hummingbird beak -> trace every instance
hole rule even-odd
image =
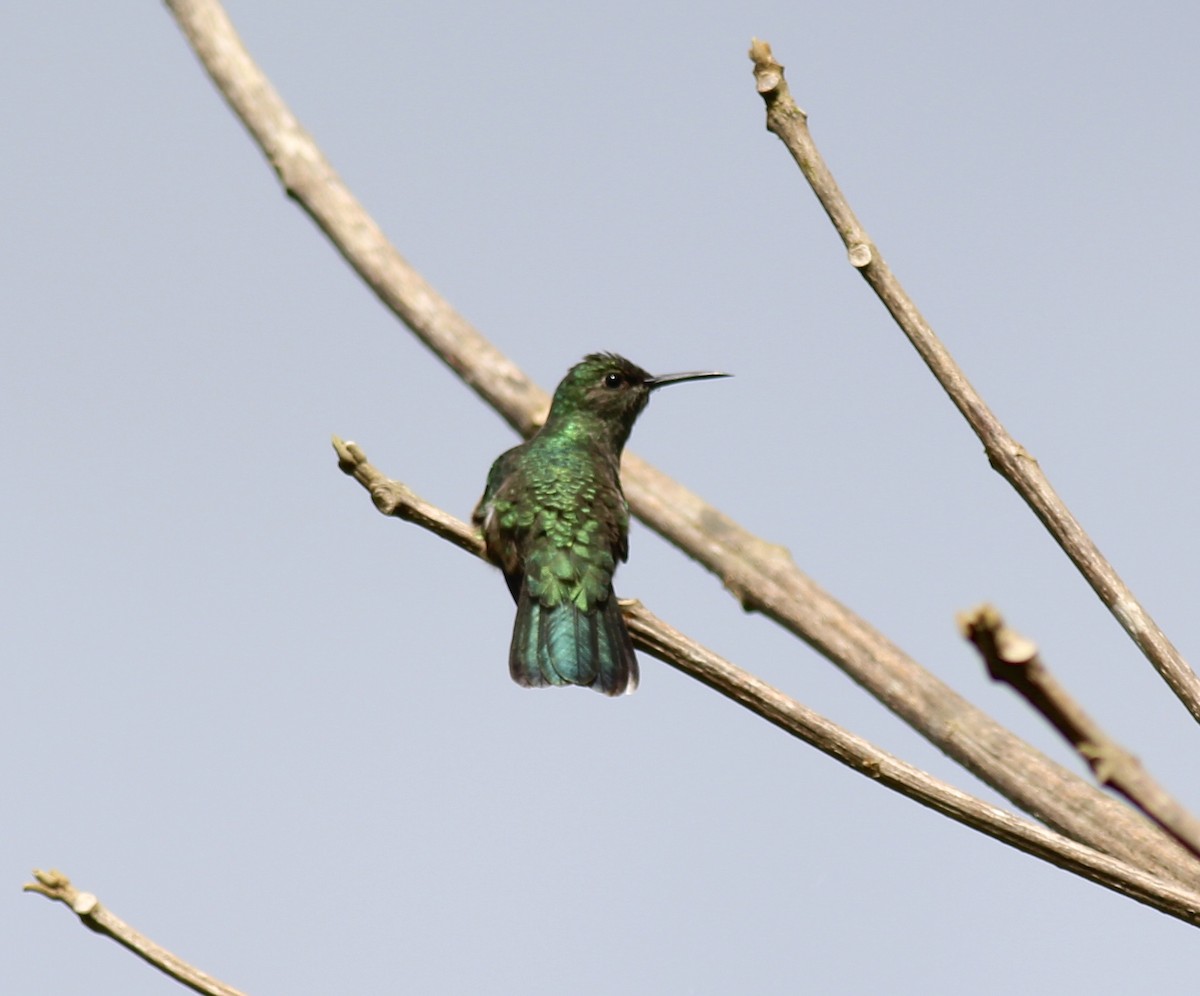
[[[653,376],[645,380],[645,384],[651,391],[666,385],[689,381],[722,378],[728,377],[733,375],[721,372],[685,372]]]

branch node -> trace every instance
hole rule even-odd
[[[753,595],[752,587],[734,575],[722,579],[724,587],[735,599],[743,610],[748,613],[753,611],[758,607]]]
[[[74,912],[81,917],[91,916],[98,911],[100,904],[98,897],[93,894],[85,892],[81,892],[76,894],[71,903],[71,907]]]
[[[409,519],[408,510],[405,504],[405,496],[397,482],[385,480],[369,486],[369,492],[372,500],[378,510],[385,515],[398,517],[404,519]]]
[[[1088,762],[1097,781],[1103,785],[1111,785],[1119,773],[1124,759],[1119,751],[1115,751],[1111,745],[1097,742],[1082,742],[1077,745],[1077,749],[1081,756]]]
[[[873,253],[870,244],[861,242],[853,244],[848,251],[849,262],[857,269],[862,269],[869,265],[873,259]]]

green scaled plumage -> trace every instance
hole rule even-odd
[[[473,519],[482,529],[489,557],[502,568],[517,607],[509,660],[512,678],[522,686],[581,685],[615,696],[635,690],[638,680],[637,660],[612,587],[613,573],[628,554],[628,509],[619,480],[620,456],[634,424],[654,389],[669,383],[726,376],[718,373],[687,373],[655,377],[619,355],[593,353],[571,369],[557,388],[546,423],[530,440],[502,454],[494,463]]]

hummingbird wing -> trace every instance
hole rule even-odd
[[[484,492],[473,511],[472,520],[481,530],[489,558],[502,569],[513,599],[517,601],[524,574],[521,555],[518,524],[516,520],[517,504],[515,492],[519,491],[519,473],[522,456],[526,449],[526,444],[521,444],[501,454],[494,462],[490,470]]]

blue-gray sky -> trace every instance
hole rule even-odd
[[[33,866],[57,866],[151,936],[247,993],[600,993],[1177,991],[1200,967],[1192,929],[956,826],[862,779],[647,657],[640,692],[617,702],[587,692],[525,692],[509,682],[505,660],[513,607],[499,575],[418,529],[385,519],[336,467],[328,436],[356,438],[379,467],[464,517],[511,433],[378,304],[294,206],[203,74],[162,4],[72,4],[5,11],[4,318],[0,403],[5,431],[3,829],[0,839],[0,990],[10,993],[168,994],[175,985],[43,901],[17,891]],[[764,116],[745,53],[753,34],[771,41],[825,155],[868,230],[976,384],[1187,656],[1197,651],[1194,433],[1197,15],[1183,5],[611,2],[599,5],[229,3],[248,48],[402,252],[493,341],[548,388],[585,351],[615,348],[652,370],[725,368],[738,377],[656,396],[631,446],[762,536],[789,547],[800,566],[961,692],[1073,767],[1077,763],[1009,691],[988,682],[952,624],[955,611],[992,599],[1098,718],[1197,810],[1196,728],[1023,507],[857,275]],[[815,653],[737,606],[716,581],[637,525],[618,586],[691,635],[884,747],[989,796]]]

